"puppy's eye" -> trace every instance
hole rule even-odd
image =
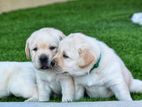
[[[63,54],[64,59],[65,58],[69,58],[70,57],[65,54]]]
[[[37,51],[38,49],[36,46],[34,49],[33,47],[33,51]]]
[[[57,48],[55,46],[51,46],[50,49],[51,50],[53,50]]]

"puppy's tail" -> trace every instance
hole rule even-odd
[[[141,93],[142,93],[142,81],[137,79],[132,79],[132,81],[130,87],[130,92]]]

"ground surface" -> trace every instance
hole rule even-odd
[[[113,48],[123,60],[128,68],[130,69],[135,78],[142,79],[142,27],[138,26],[139,25],[132,24],[129,18],[133,13],[138,11],[142,11],[142,0],[103,0],[104,1],[98,0],[82,0],[78,1],[74,1],[66,3],[56,4],[36,8],[32,9],[21,10],[9,13],[5,13],[0,16],[0,60],[5,61],[9,60],[11,61],[15,60],[16,61],[26,61],[26,58],[24,52],[25,41],[32,32],[42,27],[49,26],[57,28],[68,34],[72,32],[83,32],[89,35],[97,38],[103,41]],[[23,99],[11,96],[11,97],[0,99],[0,101],[23,101]],[[114,97],[109,99],[93,99],[85,98],[80,101],[83,101],[114,100],[116,99]],[[133,94],[132,97],[136,100],[142,99],[142,94]],[[52,101],[59,101],[59,98],[52,98]]]
[[[106,102],[75,102],[67,103],[51,102],[27,102],[29,103],[25,102],[27,103],[23,102],[25,103],[21,102],[19,103],[15,102],[11,102],[5,103],[1,102],[0,105],[2,107],[142,107],[142,102],[138,101],[133,102],[129,101],[130,102],[118,101],[108,101]]]
[[[13,10],[29,8],[30,6],[30,8],[33,7],[41,6],[54,3],[58,2],[62,2],[66,0],[1,0],[0,3],[0,13],[5,12],[7,12]]]

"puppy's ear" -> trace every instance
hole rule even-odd
[[[29,43],[29,39],[27,39],[25,47],[25,52],[27,59],[30,59],[30,54]]]
[[[80,58],[78,62],[79,67],[82,68],[88,67],[95,59],[95,58],[91,52],[90,53],[89,49],[79,49],[79,52]]]
[[[64,33],[62,33],[59,35],[59,39],[61,42],[62,39],[66,37]]]

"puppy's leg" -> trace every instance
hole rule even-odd
[[[64,79],[63,77],[60,81],[62,92],[62,102],[69,102],[74,100],[74,95],[75,91],[74,93],[75,88],[74,90],[75,86],[74,88],[74,83],[71,77],[67,77],[69,78],[66,77]]]
[[[131,92],[142,93],[142,81],[137,79],[132,79],[131,85],[130,86],[130,90]]]
[[[49,101],[50,97],[51,91],[50,87],[47,85],[49,84],[47,84],[38,77],[37,79],[38,91],[39,96],[37,97],[39,97],[39,101]]]
[[[7,87],[8,86],[4,86],[4,85],[3,83],[0,87],[0,98],[6,97],[10,95],[11,93]],[[8,84],[4,84],[6,85]]]
[[[84,97],[84,93],[85,91],[84,87],[80,86],[82,85],[77,85],[76,83],[75,88],[75,100],[78,100]]]
[[[113,94],[111,90],[103,86],[94,86],[90,87],[86,87],[86,91],[88,96],[92,98],[108,98],[112,96]]]
[[[132,101],[132,97],[131,99],[130,93],[128,87],[125,83],[126,82],[121,82],[118,84],[113,85],[110,87],[113,93],[114,93],[118,100],[125,101]]]
[[[36,83],[35,84],[34,80],[32,81],[31,79],[27,78],[26,79],[19,76],[20,77],[15,78],[11,78],[11,81],[9,83],[9,92],[16,96],[26,98],[28,98],[27,102],[28,101],[38,101],[38,95]]]
[[[24,101],[29,102],[35,102],[39,100],[38,97],[38,93],[37,86],[35,86],[33,87],[32,96],[26,100]]]

